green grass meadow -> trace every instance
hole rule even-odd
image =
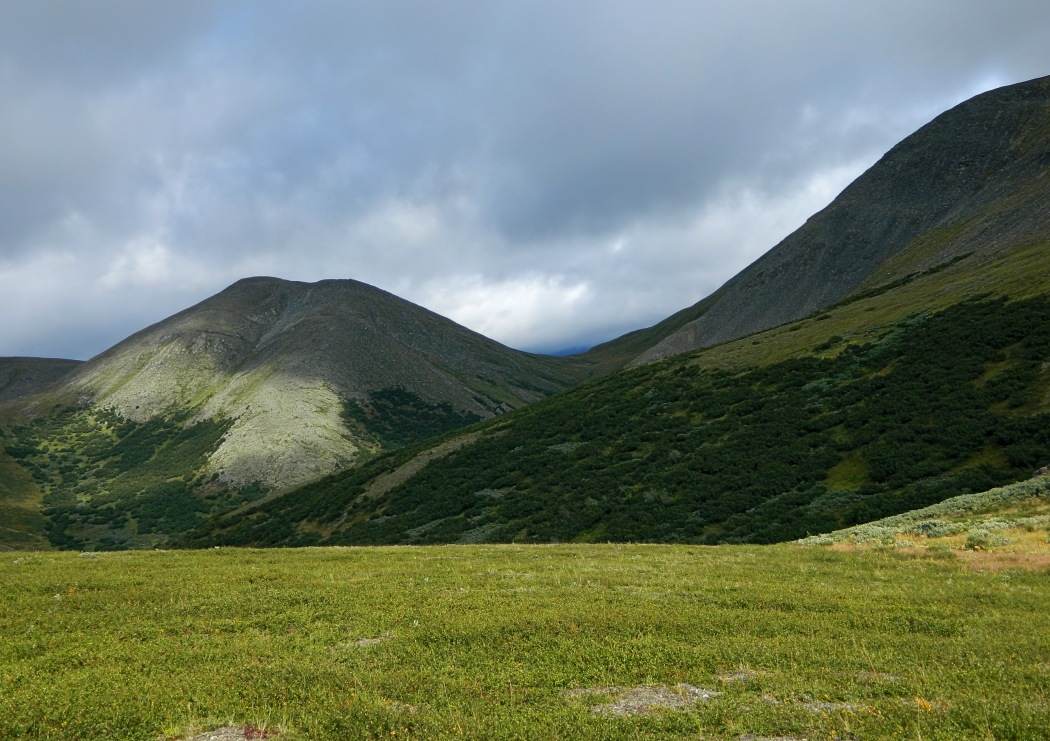
[[[1004,739],[1050,739],[1050,578],[1046,571],[974,570],[950,554],[882,549],[843,551],[798,546],[509,545],[272,550],[0,553],[0,739],[175,739],[226,726],[245,724],[283,739],[430,738],[609,738]],[[680,684],[712,691],[709,698],[682,707],[617,714],[607,707],[634,687],[683,694]]]

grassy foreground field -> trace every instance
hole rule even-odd
[[[801,738],[1050,739],[1050,581],[1045,571],[973,569],[950,553],[908,552],[889,548],[849,552],[808,546],[470,546],[281,550],[0,554],[0,739],[173,739],[227,726],[247,727],[247,737],[290,739],[391,738],[617,738],[686,736],[709,739]]]

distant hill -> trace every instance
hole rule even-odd
[[[805,317],[861,290],[870,290],[965,255],[992,260],[1024,240],[1047,233],[1050,211],[1044,178],[1050,158],[1046,135],[1050,127],[1050,76],[984,93],[947,111],[899,143],[819,213],[709,297],[651,329],[633,333],[596,348],[588,353],[592,360],[638,364],[731,340]]]
[[[193,511],[196,515],[240,503],[248,490],[254,496],[287,490],[406,443],[514,409],[574,384],[582,373],[580,361],[549,358],[512,350],[424,309],[371,286],[351,280],[333,280],[310,284],[269,278],[244,279],[199,304],[139,332],[83,365],[52,368],[43,360],[33,383],[28,380],[32,361],[7,361],[0,366],[23,369],[9,385],[8,410],[33,421],[7,449],[18,454],[46,493],[45,507],[52,515],[52,540],[63,542],[56,530],[82,533],[72,539],[133,542],[141,518],[133,506],[114,533],[98,510],[123,511],[133,499],[155,496],[150,488],[169,490],[152,508],[172,512],[148,529],[164,532],[194,519],[175,514]],[[88,509],[97,526],[88,527],[79,515],[62,527],[57,512]],[[216,501],[202,505],[210,487]]]

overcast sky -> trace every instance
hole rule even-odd
[[[671,0],[285,1],[4,0],[0,16],[0,354],[88,358],[142,328],[254,274],[301,280],[350,277],[381,287],[516,348],[540,351],[586,346],[653,323],[699,300],[794,230],[895,143],[946,108],[987,89],[1050,74],[1050,4],[1043,0],[871,0]]]

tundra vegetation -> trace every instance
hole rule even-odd
[[[927,507],[830,533],[808,537],[799,542],[812,545],[850,544],[907,547],[922,546],[976,551],[993,550],[1002,553],[1028,553],[1035,549],[1037,553],[1050,532],[1050,475],[1042,475],[1032,479],[985,492],[960,495]]]
[[[889,548],[845,550],[798,546],[490,545],[251,550],[1,553],[0,571],[0,738],[186,739],[213,729],[239,728],[243,737],[290,739],[373,738],[622,738],[686,736],[711,739],[1050,739],[1050,598],[1045,571],[976,569],[946,550]]]

